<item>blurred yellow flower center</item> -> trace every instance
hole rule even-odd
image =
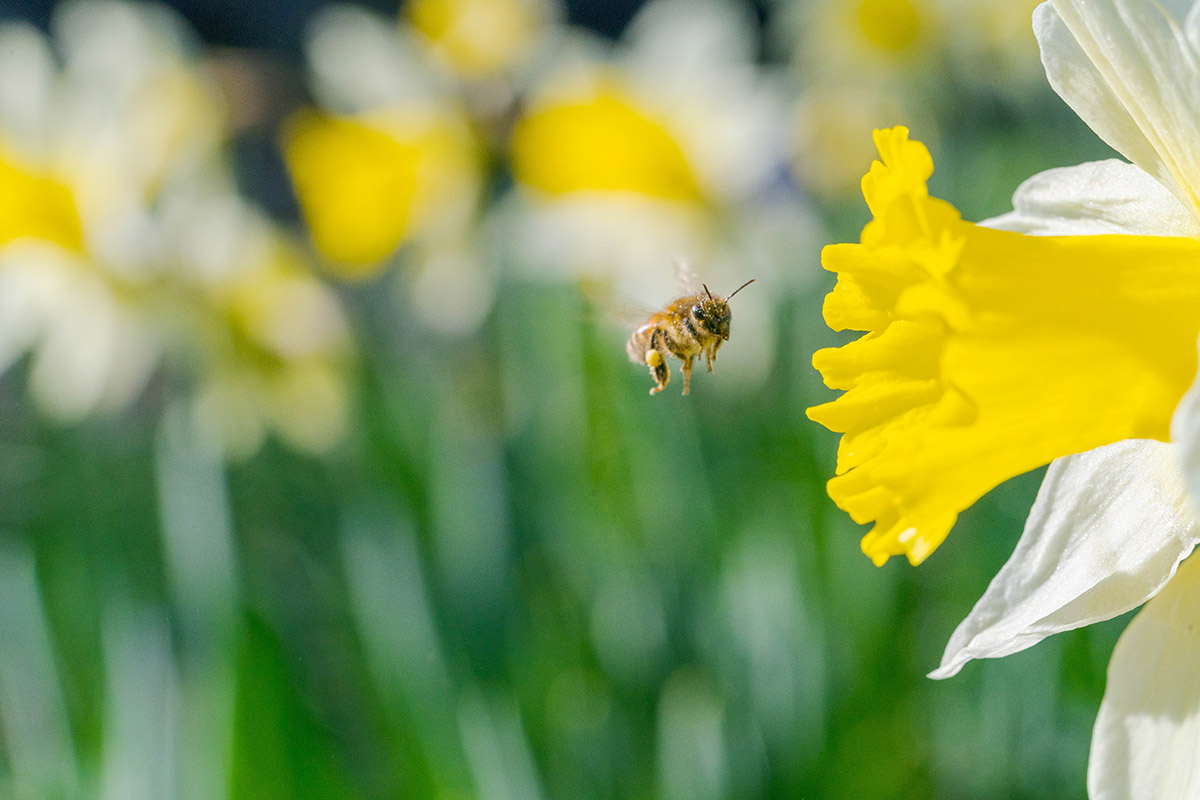
[[[399,112],[387,112],[357,119],[329,117],[305,111],[292,118],[284,131],[284,152],[299,202],[318,251],[338,264],[345,277],[368,275],[418,228],[450,202],[460,200],[473,169],[473,153],[462,131],[447,121]]]
[[[860,0],[856,10],[857,21],[864,36],[872,45],[891,52],[901,52],[915,45],[921,31],[921,21],[919,13],[911,0]]]
[[[699,198],[699,190],[682,148],[663,125],[638,109],[631,100],[611,88],[587,100],[554,105],[532,113],[517,124],[512,141],[513,170],[517,180],[526,185],[556,195],[582,191],[629,192],[665,199],[692,200]]]
[[[484,76],[498,72],[514,64],[530,50],[542,21],[539,6],[531,0],[412,0],[405,8],[413,25],[429,42],[435,51],[457,72],[470,77]]]
[[[881,157],[863,180],[863,191],[874,218],[863,230],[860,244],[833,244],[823,251],[823,267],[838,274],[837,286],[826,298],[823,316],[832,329],[866,331],[866,335],[842,347],[818,351],[812,360],[829,387],[846,391],[832,402],[809,409],[809,417],[842,435],[836,475],[828,484],[830,497],[859,523],[874,522],[862,549],[879,565],[897,553],[918,564],[942,542],[959,514],[998,483],[1060,457],[1124,439],[1168,439],[1171,414],[1197,373],[1197,338],[1200,333],[1200,242],[1185,238],[1118,235],[1038,238],[964,223],[953,206],[927,195],[926,181],[934,168],[927,149],[898,127],[874,135]]]
[[[20,238],[29,237],[55,242],[71,249],[80,249],[82,245],[82,228],[74,198],[69,188],[50,177],[25,170],[0,152],[0,243],[6,243]]]

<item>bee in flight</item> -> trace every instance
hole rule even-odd
[[[666,358],[672,356],[682,361],[683,395],[689,395],[691,373],[694,359],[703,352],[708,370],[712,373],[712,362],[721,344],[729,339],[731,315],[727,301],[755,280],[751,279],[726,297],[712,294],[705,285],[701,284],[703,291],[685,295],[670,302],[663,310],[656,312],[634,330],[627,343],[627,353],[633,363],[647,365],[656,385],[649,390],[652,396],[664,389],[671,378]]]

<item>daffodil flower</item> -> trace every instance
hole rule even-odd
[[[160,358],[163,342],[148,306],[134,298],[161,273],[162,263],[154,251],[158,233],[149,206],[214,154],[225,132],[217,88],[188,56],[183,22],[166,9],[110,0],[62,3],[53,16],[54,46],[33,27],[15,22],[0,27],[0,264],[0,371],[30,352],[30,387],[41,408],[51,417],[73,422],[92,412],[122,409],[142,388]]]
[[[166,197],[162,211],[164,238],[170,243],[171,281],[159,287],[155,299],[173,339],[183,342],[190,381],[185,407],[197,428],[223,454],[235,460],[254,455],[270,433],[301,452],[326,453],[339,444],[350,426],[350,394],[346,369],[352,354],[348,323],[336,293],[315,275],[301,245],[221,181],[196,181],[185,191]]]
[[[875,523],[862,546],[878,564],[898,553],[919,564],[939,545],[962,510],[1006,478],[1049,462],[1049,469],[1014,554],[954,634],[935,677],[951,677],[970,659],[1016,653],[1050,635],[1146,606],[1124,632],[1110,663],[1108,685],[1096,724],[1088,780],[1092,798],[1189,797],[1200,795],[1200,673],[1200,561],[1187,558],[1200,538],[1193,505],[1200,496],[1200,384],[1196,384],[1200,299],[1200,4],[1115,0],[1058,0],[1039,6],[1033,20],[1051,85],[1102,138],[1134,163],[1108,160],[1039,174],[1017,189],[1013,212],[978,226],[964,222],[948,203],[928,197],[924,183],[933,169],[927,151],[901,128],[876,133],[881,156],[862,184],[874,217],[857,245],[831,245],[822,260],[839,278],[824,307],[833,328],[868,331],[857,341],[813,357],[829,386],[847,391],[835,401],[810,409],[810,417],[843,434],[830,495],[858,521]]]
[[[786,160],[777,133],[784,106],[753,65],[752,21],[725,3],[654,0],[640,10],[617,48],[607,48],[578,30],[565,39],[533,86],[512,134],[511,161],[516,190],[508,208],[517,252],[514,261],[530,273],[555,277],[583,275],[613,282],[621,292],[637,297],[653,291],[648,302],[658,303],[675,290],[670,260],[685,255],[709,281],[745,281],[745,247],[736,247],[737,255],[719,252],[742,224],[738,211],[754,204]],[[717,262],[741,262],[722,277],[726,265]]]
[[[300,246],[240,198],[219,147],[228,133],[219,91],[203,65],[189,56],[187,26],[169,9],[119,0],[80,0],[58,6],[52,21],[54,47],[43,33],[23,24],[0,25],[0,373],[28,353],[30,389],[44,414],[71,423],[95,412],[116,412],[135,399],[162,361],[175,360],[185,406],[227,456],[249,456],[271,432],[302,450],[323,452],[338,444],[347,427],[349,401],[344,369],[351,346],[338,297],[311,273]]]
[[[397,279],[420,319],[435,328],[463,331],[478,325],[492,304],[495,279],[476,240],[479,210],[486,177],[484,147],[465,99],[442,66],[465,70],[480,81],[501,65],[489,53],[471,61],[472,48],[479,44],[479,31],[463,17],[471,3],[435,0],[413,4],[402,26],[367,10],[333,5],[314,18],[306,47],[318,108],[300,110],[287,121],[282,132],[283,155],[312,241],[331,273],[348,280],[372,279],[398,259],[410,267]],[[519,18],[533,4],[481,0],[477,7],[524,30]],[[458,64],[442,63],[441,56]]]

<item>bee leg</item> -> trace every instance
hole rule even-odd
[[[665,360],[657,350],[651,349],[646,353],[646,361],[650,368],[652,378],[656,381],[656,385],[649,390],[650,395],[656,394],[664,389],[668,383],[670,378],[669,369]]]
[[[655,331],[651,338],[651,348],[645,353],[645,360],[650,369],[651,375],[657,384],[648,391],[650,395],[656,394],[664,389],[670,380],[670,374],[664,353],[665,348],[660,331]]]
[[[683,395],[688,395],[690,391],[690,381],[693,364],[693,357],[684,358],[681,368],[683,377]]]
[[[722,339],[718,339],[705,351],[708,372],[712,373],[712,363],[715,359],[718,348],[720,347],[724,340]]]

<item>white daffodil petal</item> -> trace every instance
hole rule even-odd
[[[54,56],[46,39],[37,29],[24,23],[9,23],[0,27],[0,121],[7,137],[15,138],[17,144],[28,152],[40,155],[47,139],[46,121],[55,71]]]
[[[1200,52],[1200,4],[1196,4],[1191,0],[1180,0],[1190,7],[1185,13],[1184,32],[1189,43],[1196,52]]]
[[[151,376],[160,356],[160,344],[153,329],[140,318],[135,317],[132,309],[121,309],[114,318],[113,345],[111,362],[97,409],[103,412],[115,413],[133,401],[145,387]]]
[[[929,674],[933,679],[954,676],[969,659],[1004,656],[1027,648],[1048,636],[1120,615],[1146,601],[1170,579],[1179,563],[1200,539],[1200,527],[1189,508],[1173,444],[1130,439],[1052,462],[1015,551],[949,641],[939,669]]]
[[[1200,559],[1192,558],[1182,564],[1173,580],[1134,618],[1119,640],[1109,665],[1107,686],[1094,729],[1088,773],[1088,789],[1091,800],[1120,800],[1124,798],[1194,798],[1200,795],[1200,645]]]
[[[1179,446],[1179,461],[1184,477],[1185,484],[1196,507],[1200,508],[1200,377],[1199,375],[1177,406],[1171,422],[1171,439]]]
[[[1049,81],[1055,90],[1101,138],[1156,178],[1200,217],[1200,204],[1193,187],[1200,187],[1200,120],[1193,111],[1200,105],[1200,85],[1196,52],[1181,29],[1183,2],[1155,3],[1127,0],[1055,0],[1053,6],[1044,2],[1034,13],[1034,26]]]
[[[634,64],[673,75],[682,72],[711,72],[729,65],[751,63],[756,55],[756,38],[752,35],[755,25],[751,11],[739,5],[709,0],[658,0],[645,4],[630,24],[625,37]]]
[[[306,50],[313,73],[314,90],[325,107],[341,114],[351,114],[384,107],[409,105],[427,100],[430,88],[430,78],[409,35],[398,29],[394,20],[366,9],[335,3],[314,17]]]
[[[30,373],[31,390],[46,413],[62,422],[77,422],[94,410],[103,395],[115,357],[116,337],[119,318],[115,304],[99,280],[80,276],[64,301],[61,313],[50,321],[43,340],[34,356]]]
[[[1200,237],[1200,223],[1176,197],[1140,167],[1115,159],[1044,171],[1031,177],[1022,183],[1013,195],[1013,212],[982,222],[984,226],[1034,235],[1090,235],[1113,234],[1179,236]]]

